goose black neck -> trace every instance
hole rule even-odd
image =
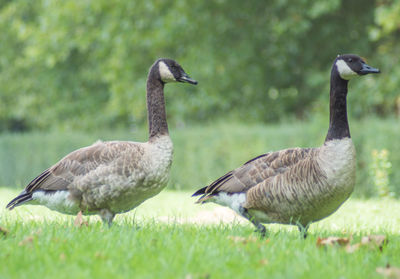
[[[147,82],[147,107],[148,113],[149,135],[149,139],[163,135],[168,135],[168,127],[167,123],[165,107],[164,88],[164,84],[160,79],[158,70],[155,68],[159,68],[157,66],[153,66],[150,70]]]
[[[341,78],[338,72],[336,65],[334,64],[331,74],[330,93],[330,118],[329,129],[325,141],[333,140],[335,139],[350,138],[350,134],[347,115],[347,103],[348,81]]]

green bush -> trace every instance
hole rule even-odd
[[[391,170],[391,164],[388,157],[390,155],[387,149],[378,150],[374,149],[371,153],[372,161],[370,164],[370,174],[373,179],[376,189],[378,193],[379,197],[389,197],[394,194],[390,192],[389,185],[389,177]]]
[[[371,58],[371,65],[382,68],[382,76],[369,78],[353,87],[355,101],[350,112],[359,117],[373,113],[380,115],[392,115],[396,110],[395,101],[400,99],[396,89],[400,87],[398,55],[399,37],[388,19],[395,18],[397,3],[366,0],[346,1],[342,0],[304,1],[273,0],[253,2],[239,0],[225,1],[128,1],[88,0],[52,1],[0,0],[0,130],[16,131],[34,129],[48,130],[55,127],[81,129],[94,129],[99,125],[112,129],[144,124],[146,119],[145,84],[148,69],[157,57],[169,57],[177,59],[189,74],[199,80],[199,87],[179,86],[167,86],[167,99],[170,122],[178,124],[208,121],[217,117],[267,122],[308,116],[310,105],[316,109],[325,106],[331,63],[338,53],[354,52]]]

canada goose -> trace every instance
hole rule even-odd
[[[173,152],[173,145],[169,136],[165,110],[164,91],[164,84],[170,82],[185,82],[197,85],[197,81],[190,78],[176,61],[169,59],[158,59],[150,68],[147,81],[147,102],[149,129],[149,140],[143,143],[137,142],[121,141],[97,142],[90,146],[79,149],[67,155],[57,163],[43,172],[28,184],[23,192],[11,201],[6,207],[11,210],[15,207],[27,203],[44,205],[53,210],[68,214],[76,214],[81,211],[85,214],[99,214],[103,221],[111,225],[115,214],[126,212],[136,207],[147,199],[159,193],[167,185]]]
[[[229,207],[245,218],[251,221],[264,236],[267,229],[260,223],[269,223],[292,224],[297,225],[305,238],[309,224],[322,219],[333,213],[350,195],[354,189],[356,168],[355,149],[350,134],[347,117],[346,102],[348,81],[354,77],[371,73],[379,73],[380,71],[367,65],[363,59],[355,55],[339,55],[334,61],[331,73],[330,100],[330,119],[328,132],[323,146],[316,148],[293,148],[264,154],[249,161],[240,167],[227,173],[208,186],[201,189],[194,193],[193,196],[201,195],[197,203],[213,202]]]

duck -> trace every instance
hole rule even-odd
[[[233,209],[236,213],[250,221],[261,235],[265,236],[267,231],[263,223],[269,224],[273,223],[294,225],[298,226],[301,234],[306,238],[309,225],[334,213],[349,197],[353,191],[356,179],[356,151],[350,135],[347,113],[347,103],[348,83],[352,78],[369,74],[380,73],[380,70],[369,66],[361,56],[351,54],[345,54],[336,56],[331,70],[330,87],[330,114],[328,131],[323,146],[312,148],[291,148],[263,154],[248,161],[241,166],[227,173],[213,182],[209,185],[198,190],[191,196],[200,196],[196,202],[201,204],[211,202]]]
[[[164,87],[166,83],[178,82],[196,85],[197,81],[191,78],[175,60],[162,58],[155,61],[149,70],[146,90],[149,132],[148,142],[118,141],[98,141],[89,146],[81,148],[72,152],[34,178],[19,195],[9,202],[6,208],[11,210],[18,206],[25,204],[43,205],[61,213],[75,215],[80,213],[88,215],[99,215],[104,223],[110,226],[116,214],[122,213],[132,210],[148,199],[158,194],[167,185],[173,154],[173,144],[169,135],[165,108]]]

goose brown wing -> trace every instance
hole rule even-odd
[[[263,181],[278,174],[283,173],[299,162],[310,155],[313,149],[311,148],[294,148],[273,152],[267,153],[252,159],[240,167],[229,172],[212,183],[210,185],[199,190],[193,195],[203,195],[198,202],[204,201],[210,197],[222,191],[222,192],[233,193],[244,192]]]
[[[97,168],[101,165],[107,165],[113,162],[123,155],[141,148],[133,143],[125,142],[99,142],[90,146],[79,149],[69,154],[54,165],[43,172],[28,184],[25,190],[26,193],[31,193],[36,190],[44,190],[48,191],[61,190],[67,190],[70,184],[78,177],[84,176]]]

